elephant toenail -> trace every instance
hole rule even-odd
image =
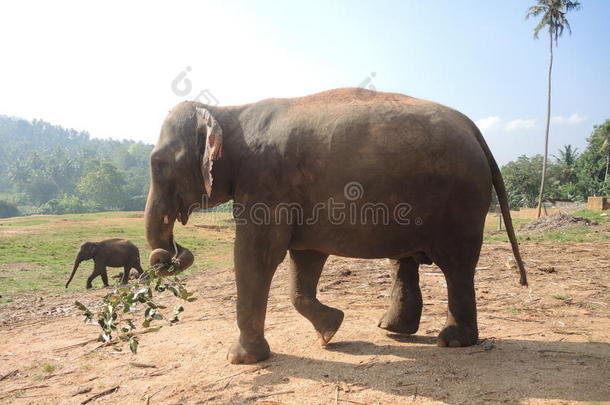
[[[461,347],[461,343],[457,340],[451,340],[449,343],[449,347]]]

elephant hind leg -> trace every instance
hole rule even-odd
[[[379,327],[388,331],[398,333],[413,334],[418,331],[422,308],[422,297],[419,282],[419,264],[414,258],[406,258],[399,260],[392,260],[393,270],[392,274],[393,282],[389,307],[378,323]]]
[[[328,255],[314,251],[300,251],[290,250],[291,266],[291,277],[290,290],[291,300],[297,311],[311,322],[318,334],[321,345],[324,346],[331,340],[339,328],[343,320],[344,316],[343,312],[337,309],[324,305],[316,298],[318,282],[324,265]]]
[[[461,347],[475,345],[478,340],[478,335],[476,301],[474,282],[475,269],[478,259],[479,249],[472,248],[480,245],[474,244],[463,249],[448,260],[442,260],[437,263],[441,269],[446,279],[448,294],[448,308],[446,324],[437,337],[437,345],[443,347]]]
[[[121,284],[126,285],[128,284],[129,280],[129,276],[131,268],[131,266],[130,265],[126,265],[125,267],[124,265],[124,270],[121,282]]]
[[[142,269],[140,261],[138,260],[133,267],[137,270],[140,275],[144,273],[144,270]]]

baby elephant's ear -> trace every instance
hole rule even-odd
[[[199,107],[196,108],[197,122],[197,128],[198,136],[205,136],[204,148],[201,164],[201,170],[204,182],[204,187],[209,198],[212,192],[213,178],[211,173],[214,161],[222,157],[223,139],[223,133],[222,129],[217,121],[207,109]]]
[[[99,249],[99,244],[95,242],[88,242],[87,248],[91,254],[92,255],[98,254],[97,253]]]

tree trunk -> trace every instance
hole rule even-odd
[[[552,77],[553,55],[553,30],[549,27],[550,45],[550,57],[548,73],[548,82],[547,105],[547,111],[545,135],[545,141],[543,163],[539,196],[538,200],[537,215],[538,219],[541,215],[542,206],[547,164],[548,156],[548,151],[549,135],[551,111],[551,89]]]
[[[609,170],[610,162],[610,151],[608,151],[606,157],[606,167],[604,179],[604,184],[607,180]]]

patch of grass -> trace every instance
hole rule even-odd
[[[552,295],[552,298],[562,301],[571,301],[572,299],[572,297],[565,295]]]
[[[37,219],[33,219],[31,220],[17,220],[13,222],[4,222],[0,224],[2,226],[35,226],[45,224],[50,222],[47,220]]]
[[[573,213],[574,216],[583,217],[595,221],[599,223],[603,223],[610,222],[610,211],[598,211],[582,210]],[[606,214],[608,215],[601,215]]]
[[[36,226],[19,224],[26,218],[0,220],[0,225],[11,223],[10,227],[0,226],[0,275],[0,290],[3,296],[0,303],[9,301],[13,295],[38,291],[45,293],[66,293],[64,286],[71,272],[76,253],[81,243],[87,241],[97,241],[109,238],[118,237],[129,239],[140,248],[141,261],[145,268],[148,262],[148,256],[151,250],[145,238],[143,212],[105,212],[101,213],[66,215],[50,215],[43,218],[31,218],[27,221],[46,221]],[[231,213],[194,213],[186,227],[176,223],[174,233],[178,242],[192,251],[196,258],[195,263],[185,274],[196,273],[212,267],[224,267],[231,266],[234,231],[232,227],[226,228],[219,231],[196,227],[195,225],[218,225],[231,218]],[[82,262],[69,288],[70,293],[76,289],[84,289],[86,279],[93,269],[93,260]],[[102,281],[98,277],[93,283],[95,288],[102,287]],[[109,277],[123,270],[108,268]]]
[[[42,367],[42,370],[47,373],[51,373],[56,370],[58,366],[48,363],[44,363]]]
[[[561,229],[546,232],[525,234],[519,232],[519,228],[522,224],[530,222],[532,219],[523,219],[513,218],[513,223],[517,236],[518,242],[529,241],[541,242],[545,241],[561,243],[588,242],[606,242],[610,241],[610,237],[609,233],[597,232],[599,228],[587,226],[572,226]],[[485,226],[484,242],[508,242],[508,237],[505,230],[498,232],[496,226]],[[585,217],[593,220],[599,223],[610,222],[610,218],[601,216],[601,212],[585,211],[577,211],[572,215]]]
[[[1,298],[0,299],[0,304],[2,304],[14,302],[14,299],[9,297],[3,297]]]
[[[511,307],[507,310],[511,313],[514,314],[518,314],[522,311],[515,307]]]

